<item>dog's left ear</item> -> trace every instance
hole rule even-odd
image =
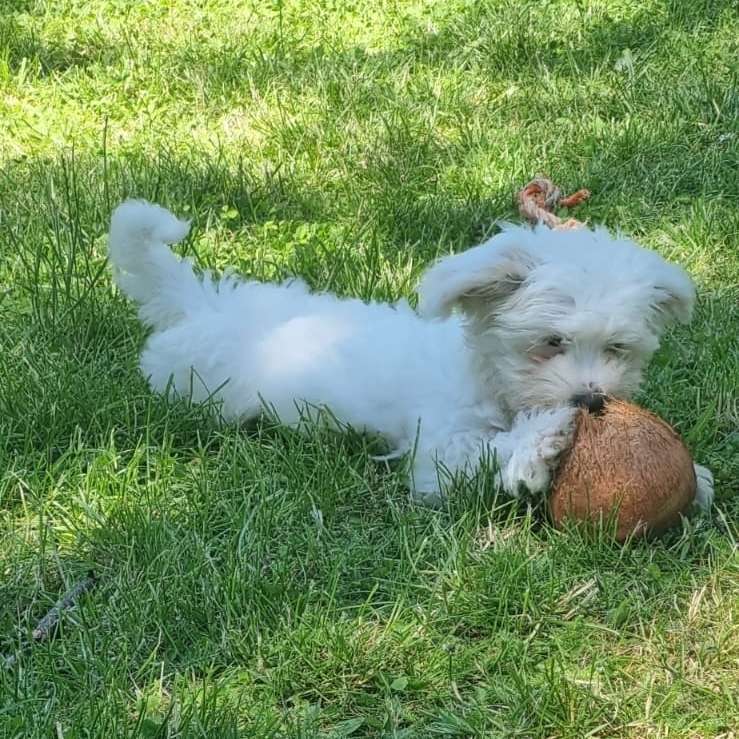
[[[447,317],[456,305],[466,313],[472,315],[483,311],[488,314],[517,290],[537,263],[533,255],[511,239],[509,234],[502,234],[481,245],[441,259],[425,273],[418,287],[419,302],[418,311],[421,316],[427,318]]]
[[[696,297],[695,287],[690,277],[682,268],[665,262],[655,278],[653,290],[654,294],[652,305],[656,322],[663,328],[675,322],[688,323],[691,319]]]

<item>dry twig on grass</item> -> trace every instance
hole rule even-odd
[[[94,572],[90,571],[84,579],[78,582],[64,594],[39,622],[31,634],[34,641],[42,641],[48,638],[59,622],[64,612],[69,610],[75,606],[82,595],[94,588],[97,582]]]
[[[93,589],[97,584],[97,579],[94,572],[90,571],[86,577],[76,583],[68,590],[64,594],[37,624],[31,635],[32,642],[43,642],[51,636],[64,614],[76,606],[81,596]],[[17,661],[17,655],[10,655],[4,658],[4,667],[9,668]],[[20,648],[28,647],[27,643]]]

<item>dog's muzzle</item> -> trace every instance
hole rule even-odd
[[[574,395],[571,399],[571,403],[573,406],[587,409],[590,414],[597,415],[603,412],[605,405],[606,395],[602,393],[597,393],[585,393]]]

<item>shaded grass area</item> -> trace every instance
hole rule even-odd
[[[4,736],[464,736],[731,736],[737,713],[737,601],[739,278],[738,14],[731,2],[418,2],[140,3],[11,1],[0,12],[0,203],[0,653],[19,655],[11,669],[0,669],[0,733]],[[315,287],[373,299],[411,298],[416,276],[434,256],[471,245],[514,214],[512,196],[518,186],[542,169],[566,187],[588,186],[595,195],[580,215],[625,231],[687,267],[700,285],[700,304],[692,326],[671,333],[652,366],[640,401],[676,425],[717,478],[718,511],[656,541],[615,546],[606,533],[553,532],[538,513],[498,499],[481,479],[459,487],[444,513],[418,509],[408,502],[401,472],[367,460],[376,441],[317,427],[298,435],[266,421],[243,428],[218,424],[216,408],[173,405],[149,394],[135,362],[143,336],[131,309],[112,289],[105,267],[105,231],[112,206],[131,194],[156,200],[195,220],[193,233],[181,249],[216,271],[230,264],[262,280],[300,273]],[[101,581],[51,642],[20,648],[36,622],[68,585],[92,567]]]

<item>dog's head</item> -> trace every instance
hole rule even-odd
[[[691,280],[683,270],[629,240],[611,236],[604,228],[552,231],[541,226],[534,228],[509,226],[488,242],[465,252],[442,259],[427,271],[419,287],[419,313],[426,318],[447,317],[456,307],[463,314],[467,334],[482,382],[491,383],[490,391],[509,412],[540,406],[555,406],[569,403],[584,404],[596,410],[604,394],[627,398],[637,391],[644,366],[658,346],[664,328],[675,321],[689,321],[696,294]]]

